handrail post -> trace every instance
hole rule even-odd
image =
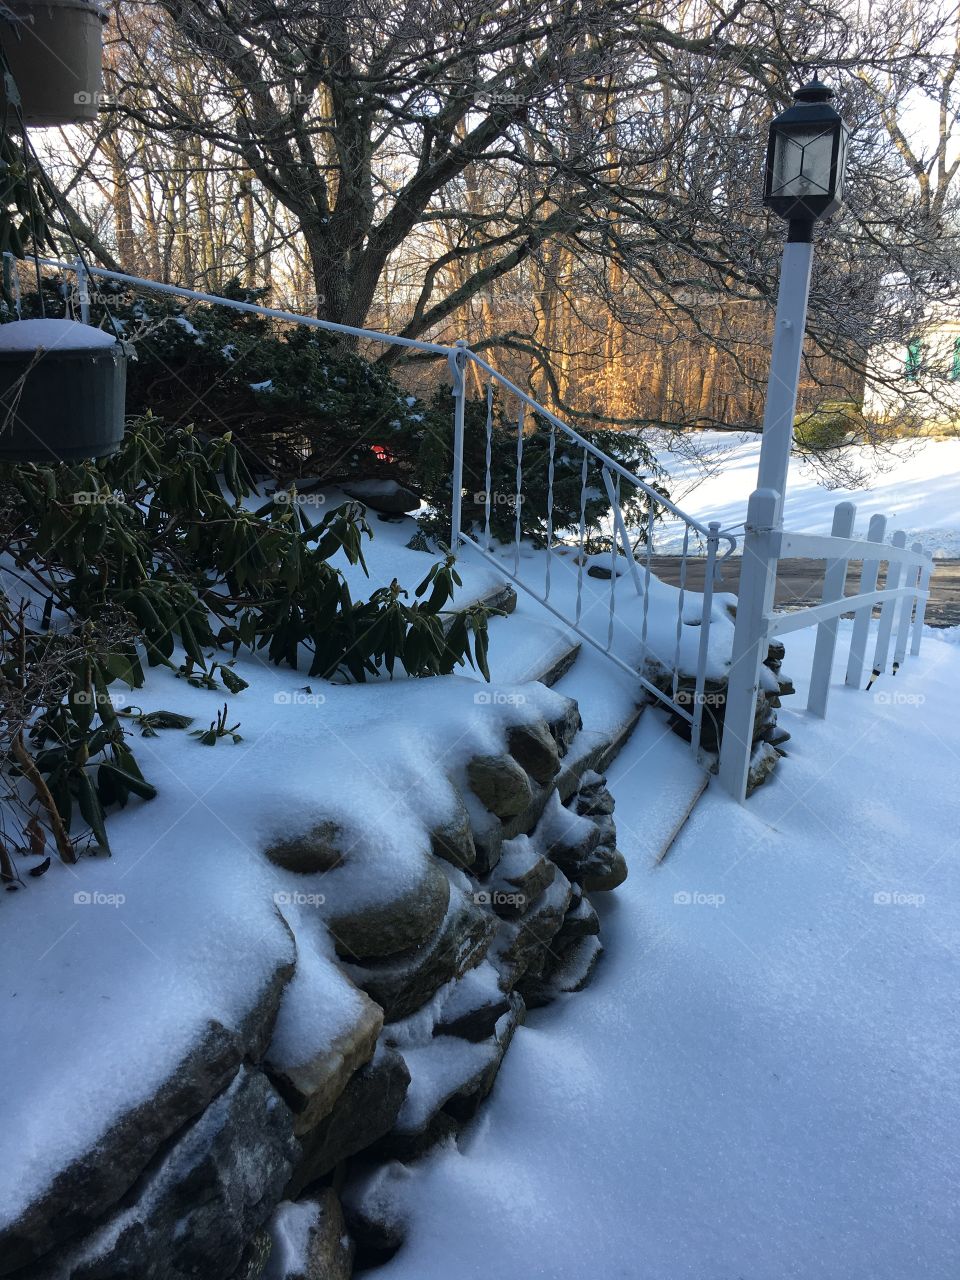
[[[779,521],[781,496],[773,489],[757,489],[749,500],[741,568],[731,665],[728,679],[719,765],[720,782],[737,802],[744,801],[753,742],[753,735],[760,671],[766,640],[766,618],[773,605],[780,536]]]
[[[78,256],[73,267],[76,275],[81,322],[89,325],[90,315],[89,275],[82,259]]]
[[[919,656],[930,580],[932,573],[932,559],[928,554],[926,563],[922,566],[917,584],[916,607],[916,613],[914,618],[911,651],[912,656]]]
[[[643,590],[638,569],[620,505],[615,492],[613,483],[606,467],[601,467],[601,475],[610,505],[616,529],[622,543],[637,594],[642,596]]]
[[[818,623],[807,704],[807,711],[821,718],[825,718],[840,617],[834,616]],[[831,603],[843,599],[849,562],[845,556],[826,562],[822,603]],[[831,532],[832,537],[847,539],[852,537],[857,508],[851,502],[841,502],[835,508]]]
[[[709,641],[716,567],[716,560],[719,544],[721,522],[710,522],[708,536],[697,668],[694,695],[693,721],[691,728],[691,746],[698,763],[702,762],[701,741],[707,663],[709,654]]]
[[[873,610],[873,605],[865,605],[856,611],[845,678],[846,685],[859,688],[861,680]],[[874,591],[877,587],[880,559],[863,560],[862,565],[859,593],[864,594]],[[886,533],[887,516],[875,513],[869,521],[867,541],[873,543],[882,543]]]
[[[458,339],[448,359],[453,379],[452,394],[454,398],[454,426],[452,483],[452,512],[450,549],[455,555],[459,547],[461,531],[462,515],[463,463],[465,426],[465,367],[467,355],[465,340]]]
[[[885,671],[893,625],[896,599],[887,599],[882,603],[872,674],[867,686],[869,691],[875,680]],[[899,588],[902,570],[901,561],[888,561],[885,587],[890,590]],[[901,530],[895,532],[891,540],[894,547],[901,548],[906,547],[906,533]]]

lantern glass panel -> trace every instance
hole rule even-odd
[[[833,129],[824,131],[820,127],[808,130],[800,129],[780,132],[776,138],[770,196],[801,200],[807,198],[831,195],[831,178],[835,133]]]

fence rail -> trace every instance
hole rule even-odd
[[[753,748],[752,735],[759,685],[759,672],[770,638],[815,625],[817,630],[806,710],[821,718],[826,715],[841,615],[853,612],[854,618],[844,684],[859,689],[869,648],[870,623],[876,606],[880,611],[868,688],[887,670],[893,640],[892,673],[896,674],[909,648],[912,655],[919,653],[933,561],[917,541],[907,549],[905,532],[896,530],[890,543],[885,542],[887,516],[872,516],[866,539],[853,537],[856,507],[845,501],[835,507],[831,536],[805,534],[779,529],[780,494],[762,488],[753,493],[749,502],[732,661],[728,685],[719,768],[721,782],[735,799],[744,799]],[[773,596],[779,560],[806,557],[826,560],[822,600],[786,614],[773,612]],[[844,595],[850,562],[862,562],[860,589],[855,596]],[[885,587],[878,586],[882,564],[887,564]]]

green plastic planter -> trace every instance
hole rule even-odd
[[[124,433],[126,357],[118,341],[103,345],[79,345],[89,327],[76,324],[77,345],[72,347],[70,334],[64,330],[65,321],[26,321],[0,326],[0,460],[48,463],[103,457],[116,452]],[[2,349],[2,343],[15,326],[29,338],[36,329],[26,330],[27,326],[57,325],[57,345],[18,349]]]
[[[95,120],[103,95],[101,91],[102,32],[105,16],[93,0],[6,0],[0,20],[0,40],[20,95],[22,111],[26,125],[46,127]]]

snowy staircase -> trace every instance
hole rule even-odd
[[[507,583],[480,596],[481,601],[503,613],[490,619],[489,665],[493,682],[499,685],[538,681],[577,701],[583,724],[563,762],[557,786],[564,803],[575,793],[584,775],[591,771],[602,775],[635,732],[642,735],[644,771],[630,781],[639,791],[646,821],[639,841],[653,865],[662,861],[708,785],[709,775],[693,760],[688,746],[670,731],[666,717],[637,684],[589,645],[583,645],[535,600],[525,595],[519,598]]]

